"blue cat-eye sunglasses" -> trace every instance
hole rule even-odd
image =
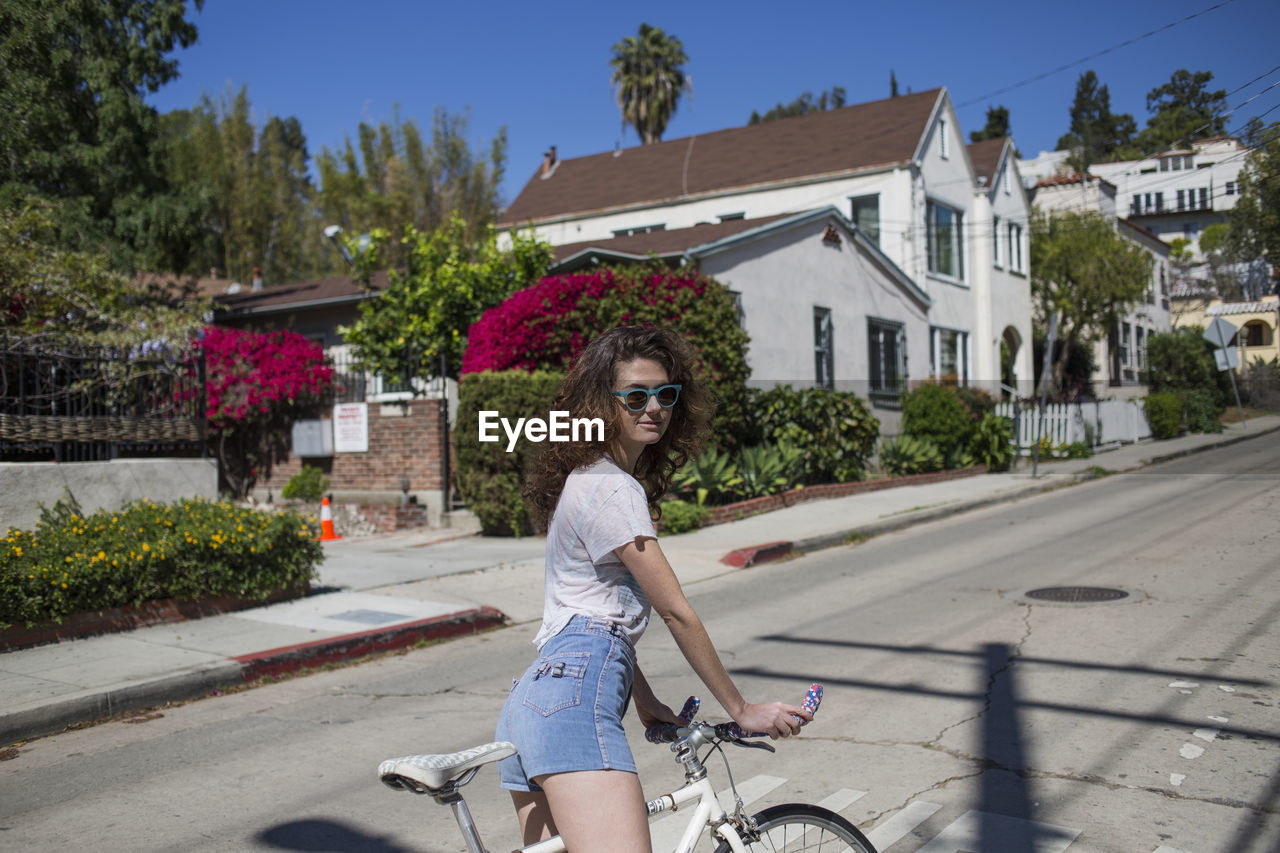
[[[643,411],[647,408],[650,397],[656,397],[660,406],[664,408],[671,408],[678,400],[682,385],[668,384],[651,390],[640,388],[635,388],[624,391],[611,391],[614,395],[619,396],[630,411],[637,412]]]

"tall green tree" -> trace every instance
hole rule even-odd
[[[844,107],[846,100],[846,90],[842,87],[836,86],[829,90],[824,90],[816,100],[811,92],[805,91],[800,97],[785,105],[780,103],[762,115],[753,110],[748,124],[752,125],[773,120]]]
[[[448,376],[458,378],[469,330],[485,311],[545,275],[552,258],[551,248],[528,234],[513,233],[511,248],[500,250],[492,227],[479,242],[467,239],[467,223],[455,213],[446,224],[429,233],[410,228],[402,241],[407,250],[405,271],[391,270],[389,286],[376,298],[361,302],[359,319],[340,330],[346,342],[353,344],[360,367],[383,377],[405,380],[438,376],[440,355],[446,356]],[[385,232],[378,232],[378,241],[385,237]]]
[[[1132,307],[1143,299],[1151,282],[1153,262],[1147,252],[1118,234],[1112,221],[1096,211],[1059,213],[1051,216],[1036,213],[1031,220],[1030,261],[1033,307],[1038,325],[1047,325],[1050,313],[1058,313],[1060,349],[1056,351],[1052,374],[1059,388],[1067,364],[1076,348],[1093,343],[1110,330]]]
[[[1070,109],[1070,131],[1058,139],[1057,148],[1074,152],[1067,162],[1075,169],[1085,172],[1090,164],[1122,159],[1134,153],[1133,138],[1138,128],[1131,114],[1112,114],[1108,87],[1099,83],[1096,73],[1090,69],[1078,79],[1074,100]]]
[[[298,118],[267,117],[261,124],[255,123],[246,87],[233,95],[228,93],[217,101],[206,95],[194,109],[174,111],[162,116],[162,138],[168,181],[187,190],[187,197],[198,201],[203,226],[184,266],[170,271],[202,274],[214,267],[230,278],[246,283],[252,280],[254,268],[261,270],[265,283],[280,283],[308,277],[318,272],[321,237],[315,220],[313,204],[314,189],[307,171],[308,155],[306,139]]]
[[[1191,72],[1180,68],[1172,74],[1170,81],[1151,90],[1146,97],[1147,110],[1151,113],[1147,126],[1138,137],[1137,142],[1143,154],[1153,154],[1173,148],[1187,148],[1193,140],[1225,134],[1227,101],[1225,90],[1210,91],[1207,87],[1214,77],[1211,72]]]
[[[410,244],[400,241],[408,226],[421,233],[433,233],[457,218],[462,222],[466,241],[482,241],[498,212],[500,186],[506,163],[506,130],[501,129],[487,150],[473,150],[466,136],[468,118],[439,110],[434,113],[430,137],[425,139],[416,122],[395,117],[375,127],[361,122],[354,145],[349,138],[338,152],[324,147],[316,159],[320,182],[317,205],[324,225],[340,225],[348,236],[382,230],[394,236],[383,248],[383,260],[394,268],[407,264]]]
[[[613,46],[611,83],[614,87],[624,126],[631,124],[644,145],[659,142],[676,110],[681,95],[692,92],[692,83],[682,66],[689,61],[682,43],[676,36],[667,34],[661,29],[642,22],[637,35],[625,37]]]
[[[981,130],[971,131],[970,136],[971,142],[977,142],[992,139],[1007,137],[1011,135],[1011,129],[1009,111],[1005,106],[994,106],[988,108],[986,115],[986,124]]]
[[[1261,136],[1261,144],[1251,152],[1240,175],[1240,195],[1235,206],[1228,214],[1229,229],[1226,250],[1233,259],[1242,262],[1252,262],[1250,290],[1255,296],[1263,292],[1280,292],[1280,282],[1274,279],[1268,282],[1259,273],[1259,267],[1280,267],[1280,123],[1272,123]],[[1258,258],[1265,263],[1256,264]]]
[[[176,48],[194,44],[197,29],[186,17],[190,7],[201,8],[201,0],[0,0],[0,175],[0,206],[15,206],[25,196],[52,199],[58,241],[67,248],[110,251],[113,265],[126,269],[151,256],[179,255],[190,225],[164,183],[152,144],[158,133],[158,115],[142,98],[177,76],[177,62],[168,55]]]

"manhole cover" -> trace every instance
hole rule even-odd
[[[1128,597],[1129,593],[1119,589],[1096,587],[1068,586],[1066,587],[1052,587],[1033,590],[1026,593],[1026,597],[1039,600],[1070,603],[1091,603],[1113,601]]]

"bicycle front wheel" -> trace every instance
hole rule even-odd
[[[743,839],[746,849],[755,853],[876,853],[875,848],[852,823],[835,813],[819,806],[804,804],[784,804],[768,808],[754,815],[758,828],[759,840]],[[722,840],[715,853],[730,853],[731,847]]]

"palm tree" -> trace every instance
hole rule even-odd
[[[666,35],[662,29],[642,24],[637,36],[629,36],[613,46],[611,82],[615,89],[624,124],[632,124],[644,145],[658,142],[675,111],[681,93],[692,91],[691,80],[680,66],[689,60],[678,37]]]

